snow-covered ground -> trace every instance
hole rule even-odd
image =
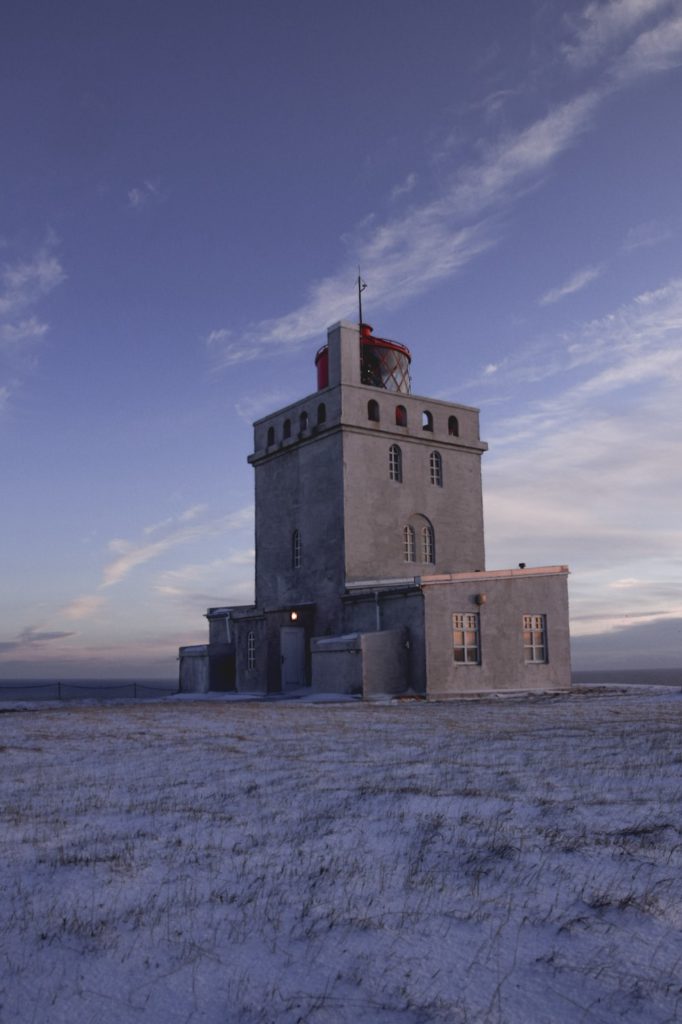
[[[0,714],[1,774],[0,1020],[5,1024],[181,1024],[393,1024],[480,1022],[672,1022],[682,1020],[682,692],[670,690],[428,704],[413,702],[386,705],[180,701],[44,708]]]

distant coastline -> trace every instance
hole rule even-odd
[[[142,698],[178,691],[178,680],[173,678],[139,678],[119,678],[95,679],[53,678],[31,679],[0,679],[0,700],[41,700],[72,699],[92,697],[107,698],[125,697]],[[627,685],[682,686],[682,668],[654,669],[579,670],[572,672],[572,682],[573,686],[594,685]]]
[[[590,670],[572,671],[572,685],[643,685],[682,686],[682,668],[650,668],[634,669]]]
[[[72,699],[92,697],[102,698],[107,697],[152,697],[158,694],[178,692],[178,679],[138,678],[79,679],[69,678],[43,678],[41,679],[0,679],[0,700],[41,700]]]

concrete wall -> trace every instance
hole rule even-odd
[[[404,629],[359,634],[355,633],[334,637],[313,638],[311,642],[312,656],[312,688],[317,692],[351,694],[367,697],[404,692],[407,688],[407,634]]]
[[[208,645],[194,645],[179,648],[179,688],[181,692],[202,693],[209,692],[209,664]]]
[[[408,649],[406,645],[408,637],[406,628],[395,630],[361,634],[362,652],[362,691],[364,699],[384,694],[397,694],[405,692],[408,687]]]
[[[434,697],[470,692],[545,689],[566,689],[570,687],[570,659],[568,621],[567,570],[552,568],[545,572],[541,569],[503,571],[472,575],[467,579],[436,582],[423,581],[426,627],[427,694]],[[453,655],[452,613],[479,613],[481,660],[479,665],[455,663]],[[524,658],[522,620],[523,614],[542,614],[546,616],[548,639],[548,662],[543,664],[526,664]],[[478,604],[476,595],[482,595],[486,603]]]
[[[315,692],[349,694],[361,694],[363,689],[362,647],[360,635],[356,633],[334,637],[320,637],[311,639],[312,688]]]
[[[355,592],[345,598],[344,632],[357,631],[367,635],[379,631],[401,631],[405,636],[405,642],[409,645],[406,650],[406,687],[417,693],[426,693],[426,665],[424,644],[425,632],[423,597],[420,588],[411,588]]]
[[[344,430],[344,529],[346,540],[346,577],[350,581],[378,578],[394,578],[436,572],[472,571],[485,568],[480,460],[481,451],[472,448],[456,447],[428,436],[396,436],[394,431],[371,431],[350,429]],[[424,562],[422,555],[420,529],[428,521],[435,535],[435,564]],[[391,481],[389,474],[389,449],[396,442],[402,451],[403,482]],[[403,529],[409,522],[416,528],[416,562],[405,562]],[[439,451],[443,466],[443,487],[430,483],[430,454]],[[374,389],[362,388],[365,393]]]
[[[258,606],[266,610],[311,602],[317,605],[316,631],[321,634],[340,632],[339,599],[344,587],[343,548],[342,444],[340,431],[331,427],[311,438],[285,445],[277,453],[254,460],[256,483],[256,596]],[[292,562],[292,540],[295,529],[300,533],[301,565],[294,569]]]

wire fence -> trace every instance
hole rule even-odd
[[[0,701],[68,700],[81,698],[98,699],[133,698],[133,699],[172,695],[179,692],[178,686],[170,682],[164,683],[128,681],[114,682],[97,682],[37,681],[0,683]]]

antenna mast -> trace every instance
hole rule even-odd
[[[366,283],[362,280],[360,272],[360,266],[358,266],[358,274],[357,281],[358,295],[359,317],[359,324],[361,329],[363,323],[362,304],[362,293],[367,287]]]

